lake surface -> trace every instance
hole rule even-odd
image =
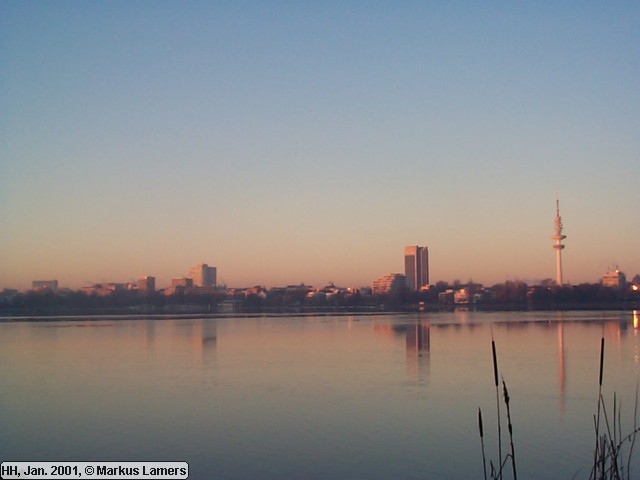
[[[632,431],[636,387],[640,371],[639,312],[520,312],[486,313],[458,311],[405,315],[174,319],[154,320],[75,319],[62,321],[0,323],[0,459],[7,461],[188,461],[191,479],[370,479],[483,478],[481,449],[477,426],[477,410],[483,409],[487,458],[497,461],[496,402],[491,352],[492,334],[496,343],[500,373],[509,388],[518,473],[520,479],[589,478],[594,440],[593,418],[597,407],[600,338],[606,339],[603,393],[611,416],[615,391],[620,402],[623,433]],[[640,478],[640,455],[638,451],[631,459],[632,478]],[[507,421],[503,419],[503,455],[508,448]]]

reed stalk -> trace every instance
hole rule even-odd
[[[504,399],[506,407],[508,424],[508,430],[510,439],[511,459],[514,480],[517,480],[517,474],[515,456],[515,451],[513,439],[513,429],[510,412],[510,399],[507,388],[506,383],[503,378],[502,385],[503,383],[503,391]]]
[[[608,473],[610,478],[616,480],[620,480],[620,470],[618,464],[618,460],[620,449],[620,445],[617,445],[615,441],[615,417],[613,423],[614,433],[612,434],[609,420],[606,409],[603,405],[602,413],[605,423],[606,433],[602,435],[602,442],[604,446],[603,455],[603,469],[602,474]],[[614,413],[616,409],[615,401],[615,392],[614,395]],[[607,459],[609,462],[609,469],[606,468]]]
[[[632,453],[635,445],[635,441],[636,435],[638,431],[637,417],[638,409],[638,395],[639,383],[637,380],[636,384],[635,397],[634,420],[634,425],[633,432],[630,436],[630,449],[627,461],[627,475],[630,475],[630,468]]]
[[[590,478],[594,480],[610,480],[631,479],[630,470],[631,458],[635,444],[635,439],[640,430],[637,423],[638,401],[638,382],[636,386],[634,417],[634,424],[632,432],[626,436],[622,435],[621,412],[621,405],[615,392],[613,398],[613,413],[612,422],[610,422],[602,393],[602,388],[604,361],[604,349],[605,343],[604,336],[601,340],[598,403],[597,415],[594,415],[594,422],[596,437],[593,466]],[[624,443],[630,444],[626,467],[626,470],[622,456]],[[605,422],[601,432],[601,420]]]
[[[631,480],[630,469],[632,456],[635,445],[636,437],[640,432],[638,424],[638,399],[640,387],[640,380],[636,383],[634,418],[634,423],[632,433],[626,435],[622,435],[621,412],[621,405],[615,391],[613,401],[613,414],[611,424],[602,393],[602,389],[604,370],[604,357],[605,339],[603,334],[600,344],[600,355],[598,385],[598,400],[597,411],[593,418],[595,430],[595,444],[592,470],[589,478],[593,480]],[[494,380],[496,391],[497,425],[498,429],[498,460],[496,464],[491,460],[489,461],[490,473],[490,479],[495,480],[502,479],[503,470],[510,458],[511,461],[513,478],[517,480],[517,476],[513,430],[510,407],[510,398],[506,383],[502,378],[502,386],[507,418],[510,446],[510,451],[503,459],[502,454],[500,404],[497,357],[495,342],[492,335],[492,349]],[[487,460],[485,452],[483,423],[481,409],[478,407],[478,426],[481,442],[484,478],[487,480]],[[623,445],[629,443],[629,452],[625,468],[623,457]]]
[[[599,371],[599,383],[598,398],[597,413],[595,419],[595,433],[596,439],[594,451],[594,460],[593,467],[594,479],[598,470],[597,468],[599,456],[603,456],[603,452],[600,451],[600,434],[599,430],[600,424],[600,419],[602,403],[602,385],[603,377],[604,355],[605,339],[603,334],[601,341]]]
[[[502,462],[502,452],[501,431],[500,398],[499,388],[497,356],[496,351],[495,342],[492,336],[491,346],[492,345],[493,368],[494,372],[494,381],[496,393],[497,424],[498,444],[498,454],[499,464],[503,463]],[[496,478],[502,479],[502,468],[500,468],[498,472],[498,477]]]
[[[483,426],[481,410],[482,409],[478,408],[478,425],[481,442],[483,464],[484,480],[487,480],[487,476],[486,459],[484,441]]]

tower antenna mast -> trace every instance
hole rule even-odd
[[[559,208],[559,197],[557,193],[556,198],[556,213],[554,225],[554,234],[551,238],[555,242],[553,246],[556,252],[556,282],[560,287],[563,283],[562,266],[562,258],[561,253],[565,246],[562,242],[567,236],[562,234],[562,227],[563,229]]]

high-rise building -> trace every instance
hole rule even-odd
[[[147,293],[151,293],[155,292],[155,277],[151,276],[146,276],[138,279],[138,287],[139,291]]]
[[[184,288],[193,286],[193,279],[191,278],[181,277],[179,278],[175,278],[171,280],[171,287],[184,287]]]
[[[215,287],[217,283],[217,271],[216,267],[211,267],[206,264],[202,263],[195,266],[190,269],[189,276],[193,281],[193,286],[204,287]]]
[[[193,287],[193,278],[182,277],[180,278],[175,278],[171,279],[171,286],[164,289],[164,295],[169,296],[181,293],[183,293],[192,287]]]
[[[416,246],[405,246],[405,274],[407,285],[410,289],[416,291],[429,285],[429,271],[428,248],[415,245]]]

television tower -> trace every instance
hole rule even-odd
[[[550,238],[556,242],[553,247],[556,251],[556,283],[561,286],[563,284],[562,269],[562,264],[561,251],[566,247],[562,242],[567,236],[562,234],[562,223],[559,211],[559,198],[557,195],[556,202],[556,213],[554,225],[554,235]]]

